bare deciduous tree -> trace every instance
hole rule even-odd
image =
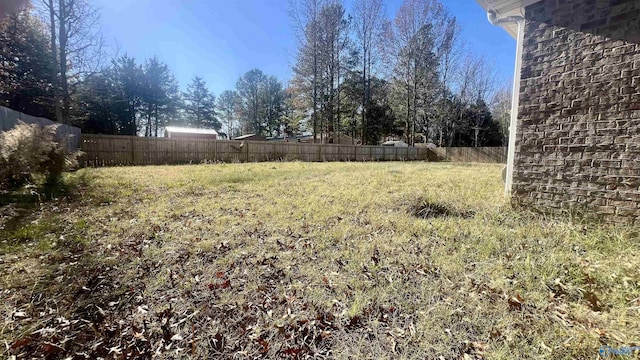
[[[97,9],[86,0],[43,0],[44,7],[49,16],[50,22],[51,45],[53,66],[58,83],[53,85],[57,87],[56,94],[60,99],[56,99],[57,106],[61,108],[59,121],[69,124],[72,107],[71,99],[81,81],[98,70],[100,65],[103,41],[98,28],[100,16]]]
[[[225,122],[226,126],[226,130],[228,139],[232,139],[234,135],[235,126],[234,125],[236,121],[235,118],[236,109],[238,101],[237,98],[238,96],[236,92],[231,90],[226,90],[220,94],[217,100],[217,106],[220,111],[221,120]]]
[[[319,18],[319,45],[320,51],[322,91],[320,108],[323,109],[320,126],[321,132],[321,140],[326,129],[331,135],[332,133],[334,141],[339,136],[340,118],[340,99],[342,68],[343,62],[348,42],[348,22],[345,18],[345,10],[340,1],[331,1],[324,6],[321,10]],[[325,118],[328,123],[325,129],[324,123]]]
[[[371,80],[377,64],[380,60],[379,53],[383,31],[384,15],[384,9],[382,0],[355,0],[354,5],[354,25],[357,41],[357,45],[361,58],[362,84],[362,101],[361,105],[362,129],[362,138],[366,140],[367,118],[367,110],[368,104],[371,98]]]
[[[450,18],[444,6],[437,0],[405,0],[392,23],[387,23],[385,30],[388,63],[392,64],[394,69],[393,76],[396,92],[400,93],[399,97],[403,99],[402,109],[405,117],[405,133],[410,144],[414,141],[417,124],[428,139],[429,136],[430,120],[436,116],[434,111],[436,99],[442,89],[438,71],[442,66],[441,57],[445,55],[451,55],[456,28],[454,19]]]
[[[503,135],[503,143],[507,145],[509,137],[509,129],[511,117],[512,97],[512,86],[509,84],[502,87],[496,92],[491,109],[494,119],[500,124],[501,132]]]
[[[320,57],[318,33],[319,33],[319,18],[320,12],[325,0],[290,0],[290,5],[289,12],[299,45],[297,64],[294,68],[295,81],[299,83],[298,89],[310,92],[312,108],[312,121],[314,140],[316,143],[318,128],[318,97],[320,69]]]
[[[484,57],[469,53],[465,59],[461,68],[459,88],[460,89],[459,98],[461,104],[459,118],[461,122],[465,110],[472,104],[482,102],[490,106],[495,97],[496,89],[496,73],[495,66],[491,63],[487,61]],[[481,123],[480,117],[478,117],[476,122],[472,125],[474,132],[474,146],[478,146],[478,139],[480,131],[484,130]]]
[[[449,116],[450,106],[452,99],[450,90],[460,65],[460,57],[462,53],[462,46],[460,42],[460,37],[461,29],[456,19],[452,18],[447,24],[445,28],[438,47],[439,71],[441,90],[440,98],[435,108],[438,134],[438,142],[439,146],[443,146],[444,136],[445,130],[449,125],[451,117]]]

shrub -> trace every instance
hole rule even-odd
[[[38,176],[42,176],[48,185],[58,183],[63,172],[77,165],[77,153],[70,153],[56,138],[57,125],[42,127],[35,124],[28,125],[20,122],[15,128],[0,134],[0,190],[15,190],[29,183],[34,183]]]

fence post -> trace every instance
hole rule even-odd
[[[131,149],[131,164],[133,165],[137,165],[135,162],[135,137],[132,136],[131,139],[130,143]]]

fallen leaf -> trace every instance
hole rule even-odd
[[[223,335],[219,333],[215,333],[217,334],[213,337],[213,348],[218,351],[220,352],[224,349],[225,341]]]
[[[602,311],[603,309],[601,301],[599,299],[595,293],[591,291],[586,291],[584,294],[584,299],[588,301],[592,310],[598,312]]]
[[[65,351],[63,350],[65,349],[57,345],[49,342],[45,342],[43,346],[43,350],[46,355],[49,356]]]
[[[26,318],[27,316],[27,314],[23,311],[18,311],[16,312],[15,312],[11,315],[15,318]]]
[[[508,302],[510,309],[515,310],[521,310],[523,304],[525,300],[524,299],[520,294],[516,294],[516,295],[508,299]]]
[[[26,338],[20,339],[15,341],[11,346],[12,349],[19,349],[27,345],[32,342],[31,338],[27,337]]]
[[[379,265],[378,264],[380,260],[380,253],[378,247],[374,248],[374,252],[371,258],[375,265]]]
[[[261,353],[267,353],[269,349],[269,343],[263,339],[256,339],[256,340],[262,347]]]
[[[302,349],[298,348],[290,348],[284,350],[285,355],[290,355],[295,356],[299,355],[302,351]]]

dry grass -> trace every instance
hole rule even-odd
[[[595,358],[601,346],[640,346],[640,265],[637,229],[546,218],[507,206],[502,198],[501,166],[485,165],[417,163],[264,163],[252,164],[111,168],[82,171],[70,177],[87,176],[93,180],[74,198],[51,202],[2,232],[0,290],[2,297],[0,339],[6,346],[3,356],[67,358],[119,357],[210,358],[221,355],[228,358],[430,358],[499,359],[528,358]]]

